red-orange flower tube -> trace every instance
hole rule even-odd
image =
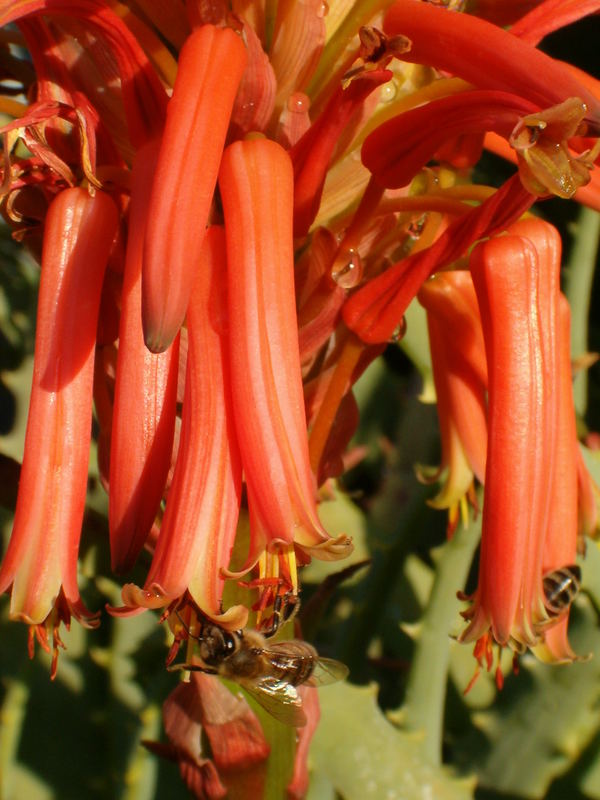
[[[600,102],[564,65],[503,29],[474,16],[450,11],[419,0],[397,0],[385,15],[384,30],[387,35],[402,35],[411,39],[411,48],[401,56],[403,60],[432,66],[465,79],[477,87],[511,92],[538,104],[540,108],[556,105],[572,97],[579,97],[587,106],[589,118],[600,124]]]
[[[523,41],[535,46],[547,35],[584,17],[600,10],[600,0],[543,0],[511,26],[510,32]]]
[[[441,272],[425,283],[418,294],[419,301],[426,310],[442,449],[440,468],[429,477],[429,470],[420,470],[421,476],[429,481],[443,478],[443,485],[439,493],[429,502],[433,507],[450,509],[451,526],[455,523],[459,504],[468,493],[476,476],[480,482],[484,482],[487,445],[486,399],[487,387],[487,368],[484,343],[480,317],[471,276],[467,270]]]
[[[519,119],[534,112],[537,107],[529,101],[524,100],[515,94],[502,91],[477,90],[464,92],[438,99],[394,117],[377,128],[365,140],[361,153],[363,164],[373,173],[379,184],[388,188],[397,188],[407,185],[443,144],[465,134],[495,131],[508,139]]]
[[[240,36],[231,29],[205,25],[192,32],[181,51],[173,94],[168,105],[167,118],[152,189],[144,249],[142,285],[142,312],[146,345],[152,352],[162,352],[172,342],[184,319],[215,187],[219,165],[236,93],[246,65],[246,51]]]
[[[332,540],[321,526],[316,509],[316,483],[310,467],[300,365],[295,303],[292,225],[293,215],[293,177],[291,160],[284,149],[272,141],[257,138],[233,143],[224,153],[219,179],[225,217],[229,284],[229,314],[231,373],[234,413],[248,493],[252,538],[250,564],[266,549],[292,552],[295,545],[315,557],[330,559],[346,556],[353,547],[348,536]]]
[[[122,594],[126,607],[164,607],[187,593],[201,610],[224,626],[235,629],[245,626],[248,610],[242,606],[234,606],[222,614],[221,601],[224,583],[221,571],[228,567],[236,531],[241,495],[241,467],[231,405],[227,343],[226,262],[223,230],[212,226],[205,237],[195,275],[187,316],[188,334],[187,367],[179,449],[172,482],[168,495],[166,509],[151,566],[143,590],[132,584],[125,585]]]
[[[553,424],[556,434],[556,447],[554,461],[554,469],[549,490],[552,502],[544,544],[542,566],[542,574],[566,567],[575,563],[577,552],[578,522],[578,463],[579,448],[576,429],[576,417],[573,398],[570,335],[570,310],[566,297],[559,293],[556,326],[557,358],[556,390],[557,394],[556,415]],[[561,239],[556,227],[540,219],[533,218],[521,220],[510,227],[511,234],[525,237],[534,244],[543,268],[549,268],[555,275],[561,260]],[[576,657],[569,644],[567,636],[568,610],[560,615],[547,629],[543,627],[544,641],[534,649],[537,656],[550,661],[570,661]]]
[[[150,191],[158,150],[158,142],[154,141],[137,152],[132,173],[132,192],[129,210],[128,238],[121,304],[118,354],[111,439],[109,504],[109,520],[112,568],[118,572],[126,572],[132,567],[149,533],[160,505],[171,460],[176,411],[179,343],[178,337],[164,353],[154,355],[145,347],[141,318],[142,252]]]
[[[55,603],[59,618],[68,619],[71,612],[80,618],[90,617],[80,599],[77,581],[77,556],[86,495],[91,429],[94,349],[102,283],[109,252],[117,228],[117,210],[110,197],[101,193],[92,195],[82,188],[70,188],[59,193],[49,207],[45,225],[35,344],[34,371],[22,469],[13,532],[0,572],[0,591],[4,591],[12,584],[10,616],[33,625],[56,627],[52,614]]]
[[[518,650],[536,645],[541,637],[537,626],[547,618],[542,583],[542,562],[549,516],[556,450],[555,424],[558,401],[557,312],[559,260],[550,247],[539,253],[528,239],[510,235],[497,237],[477,246],[471,255],[470,265],[481,314],[489,373],[488,442],[479,580],[472,607],[465,615],[471,622],[460,638],[465,642],[486,637],[489,631],[500,645],[510,644]]]

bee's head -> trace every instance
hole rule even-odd
[[[236,652],[240,644],[241,638],[239,632],[230,632],[216,625],[208,625],[203,628],[199,641],[199,655],[203,662],[209,667],[216,667]]]

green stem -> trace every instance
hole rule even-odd
[[[339,632],[339,649],[335,654],[351,667],[352,679],[358,682],[365,681],[369,676],[369,668],[364,655],[384,624],[385,611],[401,577],[403,565],[408,555],[416,549],[422,539],[422,532],[431,522],[432,511],[425,503],[432,495],[432,487],[417,483],[414,471],[414,461],[431,462],[436,444],[436,430],[431,424],[431,409],[414,398],[406,407],[401,426],[397,433],[397,441],[402,442],[402,448],[398,450],[398,461],[390,465],[385,484],[371,509],[368,526],[368,540],[372,555],[372,563],[357,598],[355,611]],[[378,403],[382,402],[385,383],[375,382]],[[368,403],[362,407],[363,420],[368,420]]]
[[[565,270],[565,292],[571,308],[571,353],[573,358],[578,358],[588,351],[588,338],[589,308],[600,234],[600,214],[594,210],[582,206],[578,216],[576,236],[569,260]],[[583,418],[587,409],[587,370],[583,369],[576,374],[574,381],[574,400],[577,413]]]
[[[404,726],[408,729],[424,732],[423,751],[426,758],[435,765],[441,764],[441,754],[444,712],[451,641],[448,634],[456,622],[460,606],[456,593],[464,586],[476,548],[479,542],[481,529],[481,513],[476,521],[472,521],[467,528],[459,526],[452,539],[441,546],[437,553],[435,578],[429,602],[421,621],[408,681],[405,702],[402,715]]]
[[[17,761],[17,754],[24,724],[30,692],[29,686],[24,682],[17,680],[12,680],[8,682],[6,692],[0,711],[0,797],[14,797],[15,765]]]

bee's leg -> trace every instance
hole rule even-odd
[[[300,599],[292,590],[277,594],[273,603],[273,613],[271,617],[269,626],[261,632],[267,638],[271,637],[276,634],[281,625],[293,620],[299,609],[300,605]]]
[[[284,595],[277,594],[273,602],[273,612],[270,618],[268,627],[263,628],[262,632],[266,639],[275,635],[277,632],[281,623],[281,610],[282,608]]]

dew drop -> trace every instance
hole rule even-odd
[[[393,80],[390,80],[381,87],[380,94],[380,101],[384,103],[388,103],[392,101],[396,97],[397,91],[396,86]]]
[[[329,12],[329,5],[325,0],[321,0],[317,8],[316,13],[318,18],[322,18],[326,17]]]
[[[287,103],[287,110],[293,113],[307,113],[310,107],[310,99],[304,92],[294,92],[289,96]]]
[[[400,323],[394,330],[391,335],[389,339],[389,343],[396,344],[402,340],[406,333],[407,325],[405,317],[403,317]]]
[[[354,248],[350,248],[337,258],[331,270],[331,278],[337,285],[344,289],[351,289],[357,286],[362,279],[363,269],[362,260],[359,253]]]

